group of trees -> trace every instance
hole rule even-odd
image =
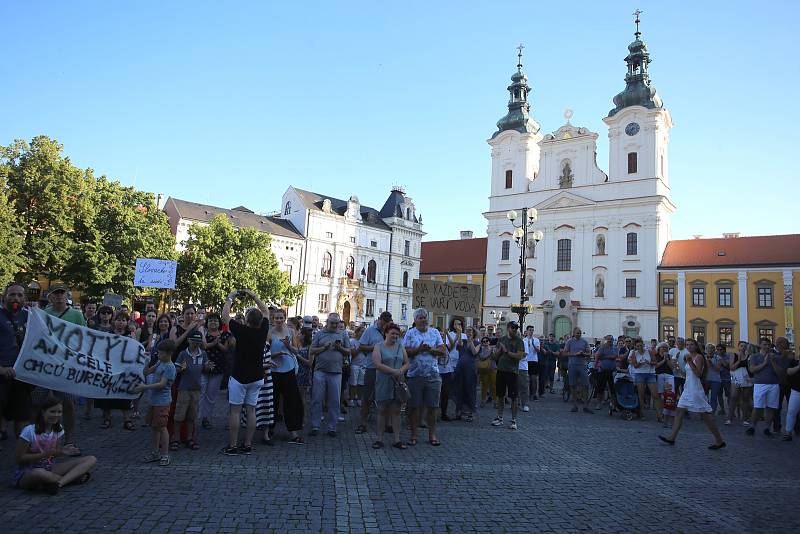
[[[12,280],[28,282],[42,276],[52,280],[57,279],[88,295],[99,296],[109,292],[129,296],[134,293],[133,278],[137,258],[179,259],[176,298],[216,306],[233,287],[249,287],[275,302],[292,303],[303,290],[291,285],[269,248],[270,236],[251,229],[235,230],[226,219],[216,219],[207,227],[196,225],[191,228],[186,253],[178,255],[167,217],[158,207],[153,194],[125,186],[104,176],[96,177],[92,168],[79,169],[63,153],[63,146],[47,136],[38,136],[29,141],[17,140],[7,146],[0,146],[0,283],[5,284]]]

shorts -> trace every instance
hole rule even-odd
[[[675,383],[673,375],[665,373],[661,373],[656,375],[657,379],[657,389],[658,393],[664,393],[664,386],[666,383],[670,383],[674,392],[675,390]]]
[[[147,415],[146,418],[152,428],[163,428],[167,427],[169,418],[169,405],[165,406],[151,406]]]
[[[196,422],[200,397],[200,390],[179,390],[177,396],[174,418],[175,422],[184,422],[182,421]]]
[[[228,382],[228,392],[229,404],[237,406],[245,405],[255,407],[257,403],[259,392],[264,382],[263,379],[253,382],[245,384],[238,382],[235,378],[231,376]]]
[[[753,384],[753,408],[768,408],[777,410],[780,406],[780,386],[777,384]]]
[[[588,386],[589,384],[587,369],[585,365],[581,364],[582,365],[568,365],[568,380],[570,386]]]
[[[675,417],[676,415],[676,410],[664,408],[663,411],[663,415],[666,416]]]
[[[410,397],[407,404],[408,408],[418,408],[422,406],[433,408],[438,408],[440,399],[442,380],[440,376],[436,375],[431,377],[408,377],[407,382],[410,392]]]
[[[656,384],[657,382],[656,373],[633,373],[634,382],[636,385],[645,384]]]
[[[13,379],[5,378],[0,378],[0,412],[6,420],[25,421],[30,421],[33,416],[33,410],[31,396],[32,387],[26,383]]]
[[[731,374],[731,379],[732,383],[736,385],[737,388],[748,388],[753,386],[752,380],[746,369],[741,367],[734,370]]]
[[[366,368],[364,366],[356,365],[351,365],[350,371],[349,386],[363,386],[365,379],[365,372]]]
[[[518,374],[514,372],[498,370],[496,376],[496,392],[498,399],[502,400],[505,396],[515,400],[519,395],[518,378]]]
[[[537,361],[529,361],[528,364],[528,371],[530,375],[538,375],[540,372],[540,363]]]
[[[376,378],[376,368],[365,368],[363,385],[360,394],[360,398],[365,406],[374,399],[375,384]]]

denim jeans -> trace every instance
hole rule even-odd
[[[205,419],[211,420],[213,416],[216,401],[219,396],[220,388],[223,376],[222,374],[211,375],[201,374],[201,390],[199,416],[201,422]]]
[[[712,414],[716,413],[718,405],[719,397],[721,390],[721,382],[715,381],[709,381],[708,384],[710,392],[710,404],[712,408]]]
[[[326,426],[326,430],[331,431],[335,431],[340,410],[340,392],[342,377],[342,373],[332,373],[316,370],[313,375],[313,382],[311,406],[311,425],[313,429],[319,429],[322,417],[323,402],[327,400]]]

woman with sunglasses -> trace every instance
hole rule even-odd
[[[100,429],[109,429],[112,425],[112,421],[111,416],[112,410],[118,410],[122,412],[124,422],[122,427],[126,430],[132,431],[136,428],[131,419],[131,401],[128,399],[95,399],[95,406],[103,411],[103,422]],[[130,320],[130,316],[125,311],[120,311],[114,316],[112,333],[122,337],[133,337],[128,327]]]

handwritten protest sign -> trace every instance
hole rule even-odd
[[[481,286],[476,284],[466,284],[450,282],[440,282],[431,280],[415,279],[413,283],[413,307],[418,308],[422,307],[433,313],[456,315],[467,317],[476,317],[481,315],[481,303],[482,297]]]
[[[133,339],[90,329],[53,317],[34,307],[29,313],[26,334],[14,368],[18,380],[48,389],[64,392],[88,398],[113,398],[132,399],[137,397],[132,388],[144,381],[143,370],[148,358],[142,345]]]
[[[136,262],[134,281],[134,286],[141,287],[149,287],[167,289],[175,289],[176,270],[177,262],[166,260],[138,258]]]

